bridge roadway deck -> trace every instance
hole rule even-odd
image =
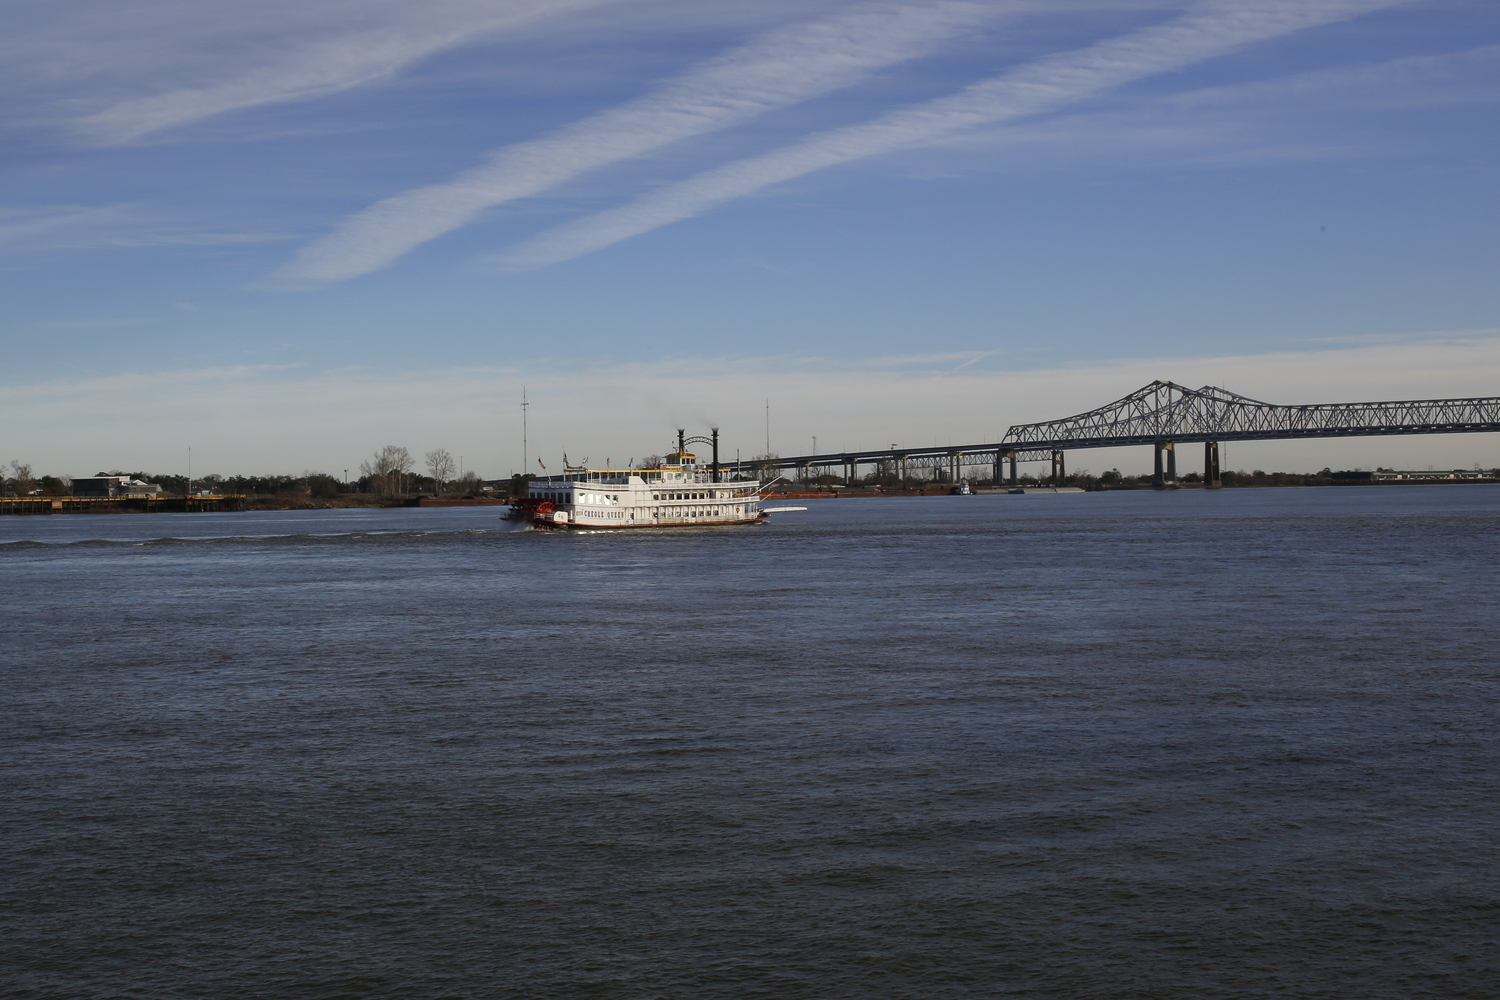
[[[1013,451],[1017,462],[1050,461],[1053,452],[1131,446],[1151,446],[1162,440],[1180,444],[1212,442],[1229,443],[1240,441],[1289,440],[1344,437],[1500,432],[1500,422],[1455,426],[1451,425],[1382,427],[1365,429],[1331,429],[1274,431],[1192,432],[1163,435],[1134,435],[1093,439],[1061,438],[1043,441],[1033,440],[1022,446],[1007,442],[970,444],[939,447],[858,451],[787,457],[742,463],[757,468],[788,470],[810,467],[838,467],[852,464],[865,465],[906,460],[999,456],[1008,461]]]
[[[1073,450],[1153,445],[1158,451],[1171,444],[1202,442],[1213,446],[1227,442],[1411,435],[1500,432],[1500,397],[1293,405],[1265,403],[1211,385],[1194,390],[1169,382],[1156,381],[1106,406],[1067,418],[1011,427],[1001,442],[910,448],[893,448],[783,457],[748,463],[757,470],[785,470],[842,466],[851,473],[862,465],[889,463],[901,468],[914,461],[932,463],[945,459],[953,470],[993,461],[997,471],[1001,462],[1054,461],[1055,472],[1061,469],[1059,453]]]
[[[968,445],[845,452],[750,461],[744,462],[744,466],[760,469],[789,470],[811,467],[835,467],[851,465],[869,465],[885,462],[898,464],[902,461],[928,460],[991,456],[1017,451],[1017,461],[1045,461],[1051,458],[1051,449],[1031,446],[1019,449],[1004,444],[990,443]]]

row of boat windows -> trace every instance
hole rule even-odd
[[[671,493],[653,494],[652,499],[656,501],[705,500],[726,497],[725,493],[701,492],[685,492],[683,493]],[[577,502],[582,504],[597,503],[618,503],[619,495],[584,494],[580,493]],[[573,502],[569,491],[551,492],[544,491],[534,495],[539,498],[561,503]]]
[[[658,509],[650,512],[653,517],[686,518],[734,516],[743,516],[744,510],[740,507],[703,507]],[[615,511],[588,512],[579,516],[591,518],[625,518],[626,512],[622,510]]]

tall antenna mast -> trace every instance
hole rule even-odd
[[[529,470],[529,461],[527,427],[527,413],[529,405],[526,394],[526,387],[523,385],[523,400],[521,404],[523,423],[523,456],[522,475],[524,476]]]
[[[765,407],[766,435],[766,441],[765,454],[768,458],[771,454],[770,441],[769,406],[769,401],[767,397]]]

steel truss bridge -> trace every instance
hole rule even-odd
[[[1292,405],[1265,403],[1211,385],[1193,390],[1171,382],[1156,381],[1108,405],[1063,419],[1011,426],[1001,442],[925,448],[898,448],[756,460],[747,464],[759,471],[793,472],[800,479],[813,469],[841,470],[846,483],[856,482],[861,466],[875,465],[905,481],[911,472],[946,472],[951,481],[959,481],[965,468],[984,468],[995,483],[1002,483],[1007,462],[1009,483],[1016,484],[1018,462],[1051,461],[1051,481],[1059,484],[1065,476],[1064,453],[1069,450],[1139,446],[1154,447],[1156,486],[1176,481],[1176,444],[1200,442],[1205,444],[1204,482],[1211,486],[1220,484],[1218,447],[1221,442],[1372,436],[1500,432],[1500,397]]]

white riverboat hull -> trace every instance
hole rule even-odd
[[[640,529],[721,527],[760,524],[769,520],[768,514],[753,518],[737,520],[649,523],[618,525],[581,523],[570,521],[560,521],[544,519],[533,519],[531,527],[543,530],[606,531]]]

